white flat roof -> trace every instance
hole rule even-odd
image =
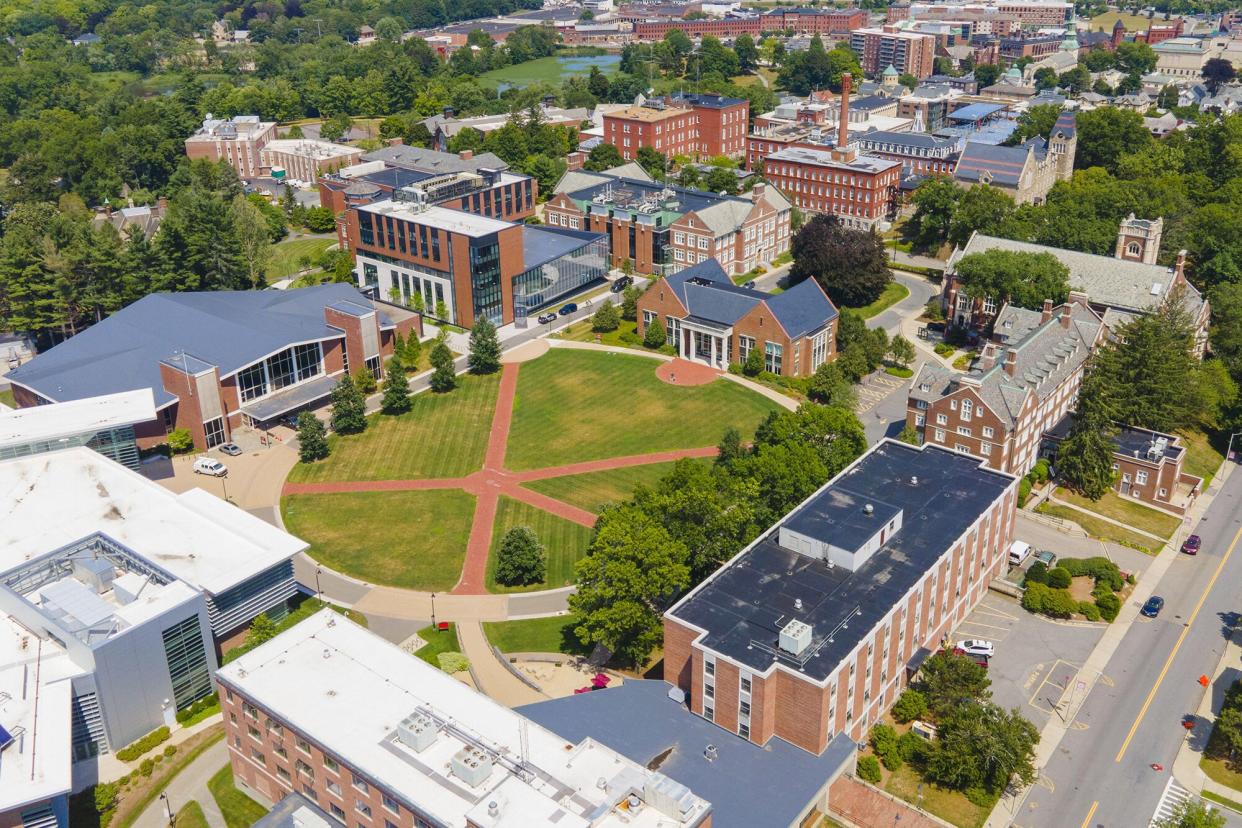
[[[0,814],[70,792],[72,786],[71,725],[72,686],[68,679],[82,673],[62,648],[51,641],[42,641],[11,618],[0,616],[0,725],[14,737],[14,742],[4,750],[0,762]]]
[[[408,202],[399,202],[388,199],[358,208],[380,215],[388,215],[430,227],[435,227],[450,232],[473,237],[479,237],[495,233],[516,225],[509,222],[484,216],[437,206],[429,206],[420,210]]]
[[[194,587],[217,595],[307,548],[307,543],[198,488],[179,495],[85,447],[0,461],[0,571],[94,534],[104,533]]]
[[[23,444],[100,431],[155,420],[156,412],[152,391],[147,388],[114,394],[9,411],[0,410],[0,447]]]
[[[319,140],[305,139],[278,139],[270,141],[263,147],[264,151],[281,153],[313,158],[326,158],[360,154],[361,150],[356,147]]]
[[[467,821],[488,828],[553,826],[557,828],[695,826],[711,810],[708,803],[666,777],[651,772],[592,739],[574,745],[328,609],[324,610],[222,668],[217,675],[221,680],[375,784],[445,824],[462,825]],[[519,763],[524,756],[529,773],[525,781],[499,761],[473,786],[448,771],[454,756],[469,744]],[[418,711],[429,711],[440,724],[433,740],[420,752],[393,738],[399,724]],[[667,787],[688,811],[673,816],[646,802],[642,792],[647,781]],[[636,809],[622,804],[635,787],[644,801]]]

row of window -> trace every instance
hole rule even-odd
[[[318,375],[322,372],[322,353],[320,343],[314,342],[290,347],[260,362],[254,364],[237,373],[237,383],[241,402],[247,402]]]

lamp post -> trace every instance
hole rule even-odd
[[[316,593],[319,600],[322,601],[322,592],[320,582],[320,575],[322,572],[322,566],[317,566],[315,571],[316,589]]]
[[[159,797],[165,806],[168,819],[168,823],[170,827],[175,827],[175,819],[169,798],[166,792],[162,792]]]
[[[436,595],[433,591],[430,596],[431,602],[431,622],[433,629],[436,628],[436,623],[435,606],[434,604]]]
[[[1232,444],[1235,438],[1238,434],[1242,432],[1234,432],[1236,433],[1231,433],[1229,443],[1227,449],[1226,455],[1226,459],[1233,460],[1232,451]]]

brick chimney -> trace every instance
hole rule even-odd
[[[459,158],[464,161],[473,159],[473,154],[472,150],[467,149],[459,151]]]
[[[1068,303],[1063,306],[1063,307],[1060,319],[1061,326],[1067,330],[1071,327],[1072,319],[1072,304]]]
[[[841,80],[842,86],[840,100],[838,148],[844,149],[848,144],[849,125],[848,127],[849,100],[852,84],[852,76],[848,72],[843,74]]]
[[[1089,308],[1089,297],[1087,293],[1082,291],[1077,291],[1071,290],[1068,294],[1067,301],[1074,304],[1077,304],[1084,308]]]
[[[754,185],[752,189],[752,203],[759,204],[763,199],[765,191],[765,184],[761,182]]]
[[[1186,249],[1183,249],[1178,251],[1174,266],[1174,272],[1179,277],[1184,277],[1184,269],[1188,253]]]
[[[1042,325],[1050,320],[1052,316],[1053,304],[1052,299],[1045,299],[1043,305],[1040,324]]]
[[[1003,369],[1010,377],[1014,377],[1016,374],[1016,351],[1012,349],[1009,349],[1006,354],[1005,361],[1003,365]]]
[[[984,346],[978,361],[978,367],[980,371],[985,372],[992,368],[996,364],[997,348],[996,344],[992,342],[988,342]]]

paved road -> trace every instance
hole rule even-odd
[[[169,783],[165,790],[174,813],[178,811],[191,799],[197,800],[202,808],[208,824],[212,828],[224,828],[226,823],[207,786],[211,777],[230,761],[226,741],[221,740],[209,747],[176,775]],[[164,802],[156,797],[132,824],[134,828],[161,828],[168,825],[167,813]]]
[[[1165,609],[1157,620],[1138,618],[1104,669],[1105,679],[1094,688],[1032,792],[1012,823],[1023,828],[1074,826],[1116,828],[1147,825],[1157,810],[1182,739],[1206,739],[1206,732],[1185,733],[1180,719],[1196,709],[1205,691],[1196,681],[1200,674],[1212,674],[1225,645],[1223,622],[1240,609],[1236,585],[1242,577],[1242,552],[1234,549],[1242,535],[1242,475],[1231,475],[1195,531],[1203,537],[1203,549],[1197,557],[1180,556],[1172,564],[1154,591],[1166,599]],[[1242,826],[1242,816],[1225,812],[1230,826]],[[1153,771],[1153,762],[1164,766],[1164,772]]]

